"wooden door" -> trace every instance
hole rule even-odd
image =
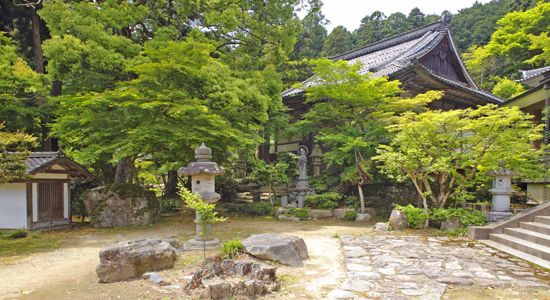
[[[38,221],[40,222],[53,220],[60,219],[64,218],[64,183],[38,183]]]

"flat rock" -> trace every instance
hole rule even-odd
[[[451,274],[455,277],[466,278],[472,278],[474,277],[471,272],[469,272],[461,270],[456,270]]]
[[[99,254],[100,262],[96,268],[96,272],[101,281],[109,283],[139,277],[147,271],[155,271],[172,268],[178,256],[176,249],[167,243],[158,239],[152,239],[147,238],[116,243],[103,247]]]
[[[350,271],[360,271],[358,272],[372,271],[372,267],[370,266],[365,265],[361,264],[348,263],[347,265],[346,263],[346,268]]]
[[[469,279],[454,277],[441,277],[443,278],[438,278],[435,280],[439,283],[449,284],[458,285],[464,285],[468,286],[473,284],[473,282]]]
[[[509,285],[509,283],[506,284],[500,281],[496,280],[480,278],[475,278],[476,281],[480,287],[503,287],[507,285]]]
[[[419,289],[421,288],[419,284],[412,282],[397,282],[396,287],[399,289]]]
[[[357,222],[366,222],[370,221],[371,217],[368,213],[363,214],[359,214],[358,212],[357,217],[355,220]]]
[[[363,250],[354,250],[350,251],[346,251],[344,252],[344,256],[347,258],[358,258],[368,256],[369,254],[367,251]]]
[[[475,272],[474,275],[477,278],[491,279],[495,279],[497,277],[489,273],[485,272]]]
[[[401,292],[402,293],[409,296],[416,296],[425,295],[426,293],[425,291],[417,289],[402,289]]]
[[[424,290],[428,291],[428,292],[436,294],[440,296],[444,293],[446,288],[446,284],[438,283],[430,283],[425,285],[424,286]]]
[[[375,285],[372,283],[364,280],[360,280],[348,279],[339,287],[343,290],[362,292],[364,292],[369,291],[375,288]]]
[[[243,248],[244,252],[261,259],[272,260],[277,261],[285,265],[296,267],[302,267],[303,265],[302,261],[308,258],[308,252],[307,247],[303,239],[301,237],[266,233],[268,234],[263,234],[253,235],[242,241]]]
[[[349,291],[338,289],[336,290],[334,290],[327,295],[328,298],[331,299],[350,299],[356,298],[356,295],[353,293]]]
[[[313,218],[319,219],[330,218],[334,216],[334,214],[329,210],[311,209],[307,210],[309,211]]]
[[[348,275],[350,279],[359,280],[380,280],[382,279],[381,276],[374,272],[348,272]]]
[[[333,213],[338,219],[342,219],[340,218],[344,217],[345,213],[349,211],[354,211],[355,213],[355,209],[335,209],[334,208]]]
[[[373,228],[373,231],[376,232],[387,232],[389,228],[389,224],[385,222],[379,222],[378,224],[377,222]]]
[[[523,288],[549,288],[549,286],[548,285],[543,283],[525,280],[518,280],[514,282],[515,284],[516,285]]]
[[[159,274],[155,273],[154,273],[150,276],[149,280],[150,282],[155,284],[159,284],[164,282],[164,280]]]
[[[279,220],[284,221],[300,221],[300,218],[294,216],[290,216],[280,215],[278,217]]]

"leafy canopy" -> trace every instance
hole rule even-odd
[[[38,146],[38,144],[35,137],[19,132],[12,133],[3,131],[4,123],[0,123],[0,185],[12,181],[12,180],[24,177],[27,166],[25,165],[25,161],[29,153],[29,149]]]

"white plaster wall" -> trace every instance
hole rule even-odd
[[[9,183],[7,184],[0,185],[0,228],[20,228],[27,227],[26,198],[26,183]]]
[[[531,194],[530,197],[536,199],[541,205],[544,201],[544,184],[534,183],[528,183],[527,186],[527,192]],[[547,191],[548,193],[548,197],[547,201],[550,200],[550,189],[549,187]]]

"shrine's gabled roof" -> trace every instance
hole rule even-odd
[[[329,58],[335,61],[346,60],[350,63],[361,61],[363,66],[359,73],[363,75],[370,73],[372,78],[387,76],[394,80],[396,75],[410,68],[422,67],[419,61],[427,59],[428,55],[432,55],[443,42],[447,45],[446,52],[453,56],[457,76],[461,79],[447,77],[427,68],[430,74],[446,84],[454,86],[494,103],[501,103],[503,99],[480,89],[472,78],[461,60],[450,31],[449,17],[445,16],[438,21],[375,43]],[[284,99],[296,95],[303,94],[303,90],[295,89],[288,89],[281,94]],[[315,78],[311,78],[302,84],[315,84]]]
[[[71,171],[69,175],[76,177],[85,177],[92,178],[93,176],[86,168],[75,162],[65,157],[62,151],[55,152],[34,152],[30,153],[25,161],[27,168],[25,174],[35,175],[36,174],[42,172],[47,169],[53,165],[58,164],[62,165],[67,171]]]

